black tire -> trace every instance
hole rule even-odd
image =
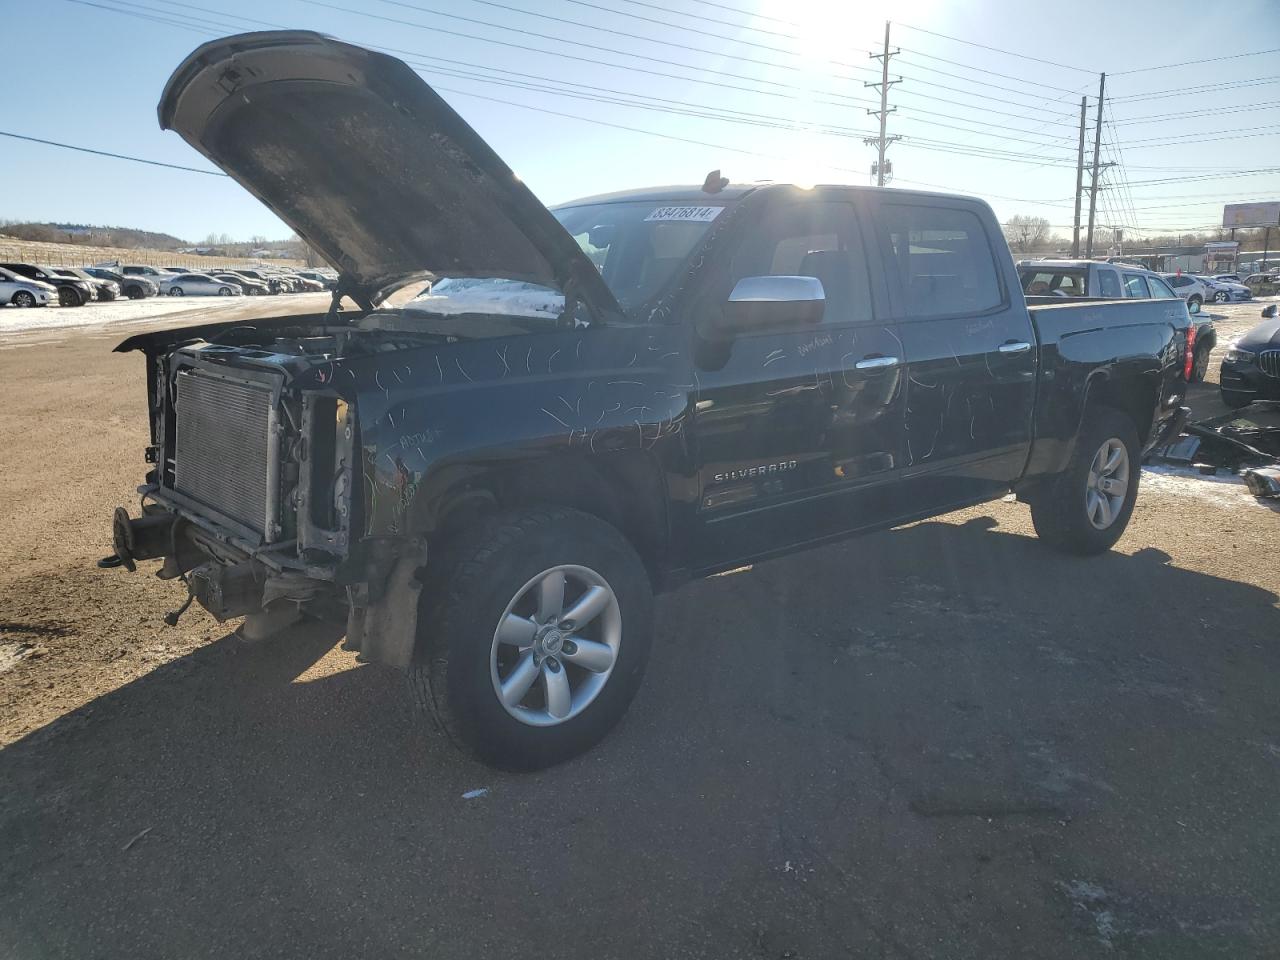
[[[1218,291],[1214,296],[1214,302],[1219,303],[1225,303],[1230,301],[1230,294],[1225,291]]]
[[[485,763],[507,770],[538,770],[567,760],[594,746],[625,714],[642,679],[652,640],[652,594],[647,572],[632,547],[613,527],[593,516],[567,508],[548,507],[500,514],[458,538],[434,559],[445,578],[424,591],[420,607],[417,657],[409,681],[417,701],[456,745],[466,747]],[[623,627],[615,661],[603,687],[581,711],[552,726],[532,726],[515,718],[499,700],[490,667],[497,626],[512,601],[539,573],[567,563],[586,567],[603,577],[617,601]]]
[[[1188,298],[1188,303],[1195,303],[1203,306],[1203,299],[1199,294],[1194,294]]]
[[[184,292],[182,288],[178,286],[172,286],[168,292],[169,296],[174,297],[179,297],[184,296]]]
[[[1070,462],[1065,470],[1054,478],[1031,500],[1031,512],[1034,527],[1039,538],[1060,551],[1081,555],[1091,555],[1107,551],[1118,541],[1128,524],[1138,492],[1140,472],[1138,435],[1133,421],[1120,411],[1106,407],[1095,407],[1087,413]],[[1127,453],[1127,484],[1122,505],[1108,525],[1101,529],[1092,522],[1087,505],[1091,465],[1105,442],[1119,439]]]
[[[224,286],[219,288],[219,296],[231,296],[233,291],[228,287]]]
[[[32,293],[21,289],[14,294],[11,301],[14,306],[24,308],[36,307],[36,299]]]
[[[83,306],[85,302],[79,293],[75,289],[68,287],[58,287],[60,305],[65,307],[70,306]]]
[[[1207,344],[1196,346],[1190,382],[1195,383],[1204,382],[1210,361],[1212,347]]]
[[[1248,396],[1244,396],[1237,393],[1220,390],[1221,399],[1224,405],[1231,409],[1241,409],[1248,406],[1253,402],[1253,398]]]
[[[129,300],[140,300],[145,298],[145,294],[142,288],[136,285],[131,285],[123,291]]]

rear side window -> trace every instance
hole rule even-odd
[[[1162,279],[1154,277],[1148,277],[1147,280],[1153,297],[1158,298],[1175,298],[1178,296],[1174,292]]]
[[[906,316],[916,318],[979,313],[998,308],[1004,301],[992,248],[979,216],[969,211],[955,208],[886,204],[881,209],[882,221],[887,232],[888,247],[896,263],[901,284]]]
[[[1124,276],[1125,296],[1128,298],[1150,298],[1150,294],[1145,277],[1139,274],[1126,273]]]
[[[1099,269],[1098,274],[1100,293],[1101,297],[1122,298],[1122,293],[1121,286],[1118,275],[1114,270],[1106,269]]]

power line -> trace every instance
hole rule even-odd
[[[1174,88],[1113,98],[1115,103],[1127,103],[1203,93],[1213,93],[1268,84],[1280,81],[1280,75],[1242,80],[1226,81],[1180,88]]]
[[[904,23],[897,23],[903,28],[936,37],[1030,61],[1093,75],[1097,72],[1073,65],[1069,65],[996,47],[981,43],[951,36]]]
[[[203,169],[116,153],[70,144],[48,140],[7,131],[0,131],[0,136],[101,156],[187,172],[222,177],[227,177],[227,174],[217,171]]]
[[[1280,48],[1248,52],[1198,60],[1178,62],[1121,71],[1117,71],[1115,75],[1122,75],[1174,68],[1182,68],[1197,65],[1271,54],[1280,53]]]

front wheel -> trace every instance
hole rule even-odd
[[[131,300],[139,300],[144,299],[145,294],[141,287],[134,285],[125,289],[125,295]]]
[[[170,297],[180,297],[184,295],[183,288],[176,286],[170,288],[168,292]]]
[[[1100,407],[1087,415],[1070,462],[1065,470],[1047,483],[1045,488],[1032,498],[1031,509],[1033,524],[1038,536],[1051,546],[1066,552],[1084,555],[1100,553],[1110,549],[1122,535],[1130,519],[1139,486],[1139,440],[1132,419],[1113,409]]]
[[[231,296],[232,292],[230,288],[223,286],[225,287],[220,287],[219,292],[219,296]]]
[[[75,290],[67,287],[59,287],[59,301],[60,305],[65,307],[72,306],[82,306],[85,302]]]
[[[489,521],[450,550],[457,561],[441,564],[448,580],[423,597],[419,615],[419,661],[410,678],[418,699],[445,731],[487,763],[508,770],[535,770],[561,762],[590,749],[623,717],[639,685],[649,656],[652,626],[652,598],[647,572],[633,549],[615,529],[595,517],[571,509],[549,508],[507,513]]]
[[[33,294],[27,291],[19,291],[14,294],[11,302],[17,307],[24,308],[30,308],[36,306],[36,300]]]
[[[1230,294],[1225,291],[1218,291],[1214,296],[1214,301],[1217,303],[1227,303],[1230,299]]]

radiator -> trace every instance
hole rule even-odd
[[[1259,353],[1258,358],[1258,364],[1263,373],[1271,377],[1280,378],[1280,350],[1267,350]]]
[[[275,521],[267,516],[278,501],[271,488],[275,475],[269,442],[274,420],[271,403],[272,393],[269,385],[226,379],[200,370],[183,370],[177,374],[176,423],[174,477],[176,491],[271,540]]]

